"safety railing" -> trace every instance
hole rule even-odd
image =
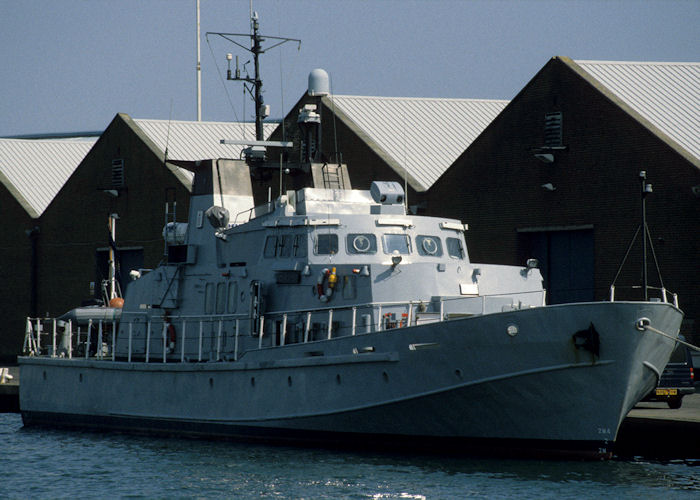
[[[142,360],[146,362],[174,362],[238,360],[242,352],[241,337],[256,332],[258,349],[324,340],[384,331],[459,318],[484,314],[489,300],[511,300],[506,310],[535,306],[526,304],[514,298],[541,292],[525,292],[516,294],[469,297],[440,297],[430,300],[361,303],[349,306],[269,311],[254,319],[245,314],[192,315],[153,317],[144,312],[123,312],[120,321],[92,320],[78,324],[53,318],[27,318],[24,345],[25,355],[69,358],[89,358],[101,360]],[[126,338],[121,345],[118,357],[116,350],[118,330]],[[228,337],[233,337],[233,346],[223,344]],[[247,340],[246,350],[256,348]],[[137,339],[136,328],[144,335]],[[136,350],[137,340],[144,349]],[[471,307],[457,304],[463,301]]]
[[[675,307],[679,307],[677,294],[673,293],[662,287],[647,286],[647,290],[655,292],[659,295],[650,299],[652,301],[668,303],[672,303]],[[609,298],[610,302],[616,302],[616,292],[618,289],[629,290],[642,291],[643,289],[642,285],[619,287],[614,286],[616,285],[611,285]],[[669,294],[671,295],[673,302],[669,301]]]

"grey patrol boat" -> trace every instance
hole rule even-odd
[[[546,306],[541,274],[533,260],[524,267],[476,264],[469,261],[461,221],[407,214],[402,186],[392,182],[374,182],[369,191],[321,188],[324,168],[336,170],[334,165],[311,165],[315,187],[289,192],[262,206],[254,207],[250,164],[241,160],[213,160],[193,165],[194,179],[188,223],[165,225],[168,260],[151,272],[135,272],[124,301],[115,295],[113,271],[104,307],[82,307],[54,319],[28,318],[25,338],[26,356],[21,357],[20,407],[24,424],[57,426],[309,444],[396,447],[412,450],[500,453],[515,455],[564,455],[597,458],[610,458],[620,423],[636,402],[653,389],[673,350],[683,315],[675,299],[637,302],[611,301]],[[255,87],[257,140],[262,139],[261,90],[257,57],[262,51],[256,15],[252,16],[251,50],[255,59],[255,78],[241,78],[238,67],[227,77]],[[259,143],[249,147],[250,157],[262,157]]]
[[[204,161],[196,167],[188,224],[165,226],[172,258],[129,284],[123,307],[80,307],[55,320],[28,319],[26,344],[31,354],[21,358],[20,406],[24,425],[44,425],[327,445],[403,446],[411,450],[443,450],[579,456],[593,458],[610,457],[620,423],[632,407],[654,387],[674,347],[683,314],[676,304],[664,301],[630,302],[618,301],[546,305],[541,273],[530,260],[525,267],[470,263],[461,221],[407,214],[401,184],[375,181],[369,191],[303,188],[254,209],[249,165],[243,160]]]

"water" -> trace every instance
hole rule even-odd
[[[691,498],[700,498],[700,461],[651,462],[643,460],[596,462],[476,459],[365,453],[177,439],[39,429],[23,429],[19,414],[0,414],[0,498],[121,498],[347,498],[351,499],[556,498]]]

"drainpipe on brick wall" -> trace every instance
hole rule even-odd
[[[38,241],[40,230],[38,226],[36,226],[30,230],[26,230],[26,233],[30,240],[30,315],[33,317],[38,317]]]

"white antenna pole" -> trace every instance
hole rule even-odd
[[[197,62],[196,66],[197,78],[197,121],[201,121],[201,115],[202,111],[201,107],[201,65],[200,42],[200,0],[196,0],[196,19],[197,53]]]

